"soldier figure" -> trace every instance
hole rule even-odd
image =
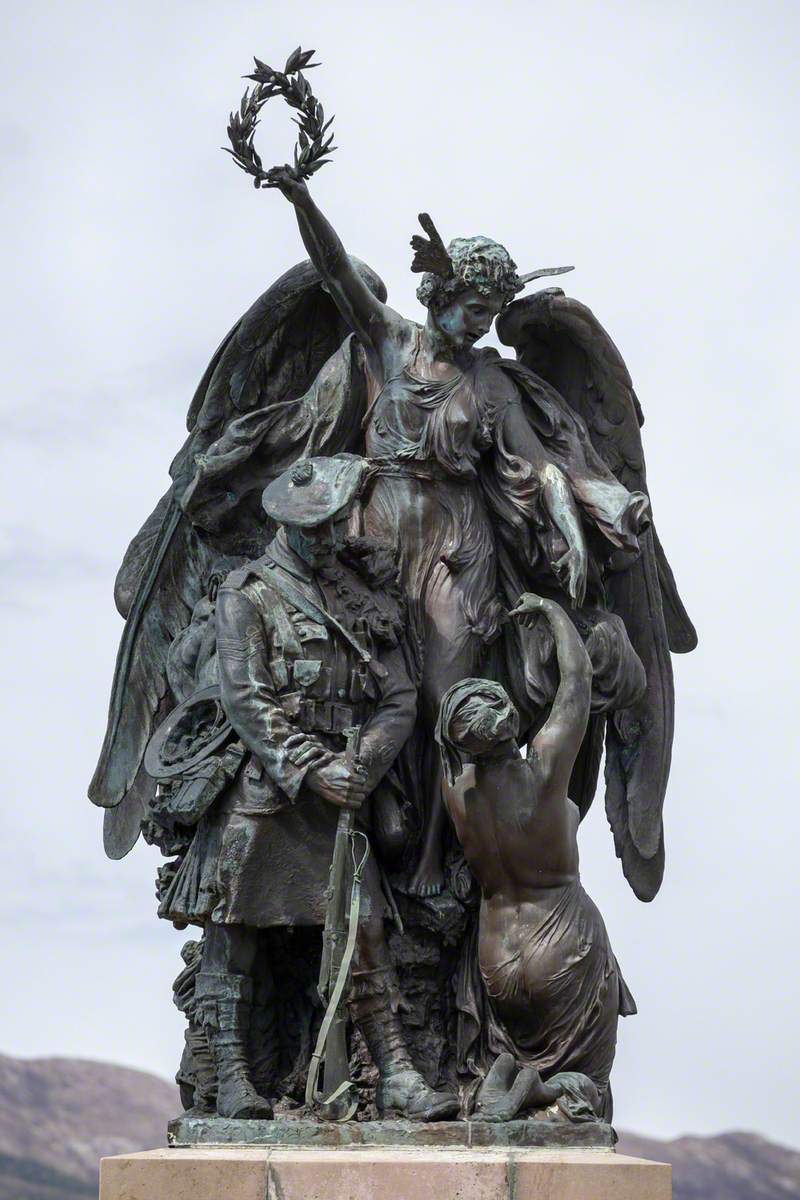
[[[357,456],[302,460],[266,487],[263,508],[281,528],[261,558],[229,575],[219,590],[216,609],[217,649],[222,705],[245,751],[242,768],[209,812],[202,840],[215,851],[206,855],[188,919],[205,918],[205,945],[195,985],[195,1009],[205,1027],[217,1071],[217,1112],[228,1117],[270,1117],[272,1107],[253,1087],[248,1064],[247,1037],[252,999],[252,973],[260,929],[278,926],[322,926],[325,916],[325,895],[339,809],[364,806],[411,732],[416,717],[416,692],[407,671],[402,645],[403,624],[399,604],[383,590],[376,590],[339,559],[366,465]],[[365,870],[350,1008],[381,1077],[376,1100],[382,1114],[429,1120],[456,1115],[456,1096],[432,1089],[411,1062],[398,1014],[399,993],[382,926],[388,911],[374,857]],[[360,727],[359,773],[345,755],[345,730]]]

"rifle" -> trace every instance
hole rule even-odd
[[[358,929],[361,881],[370,851],[367,835],[354,829],[354,810],[342,809],[339,814],[326,896],[326,913],[318,991],[326,1010],[309,1067],[305,1096],[306,1104],[325,1120],[346,1121],[354,1115],[357,1105],[355,1086],[349,1079],[349,1061],[346,1033],[347,1029],[346,990]],[[352,728],[345,731],[347,739],[346,756],[353,770],[361,772],[365,770],[358,757],[360,728]],[[346,871],[348,852],[352,856],[353,875],[348,912]],[[356,861],[355,840],[358,835],[364,839],[365,849],[360,861]],[[318,1088],[319,1072],[324,1063],[324,1087]]]

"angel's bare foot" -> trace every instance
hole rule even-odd
[[[444,874],[440,856],[436,853],[428,853],[424,852],[411,879],[408,890],[411,895],[423,898],[439,895],[444,887]]]

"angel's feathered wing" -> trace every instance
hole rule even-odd
[[[625,875],[639,899],[651,900],[660,888],[664,866],[662,809],[669,771],[673,733],[674,695],[670,651],[687,652],[697,645],[697,636],[682,603],[654,526],[640,537],[641,555],[634,563],[619,562],[619,570],[610,571],[604,581],[610,606],[624,619],[629,636],[647,671],[647,693],[637,705],[609,715],[606,721],[606,808]],[[626,365],[613,342],[588,308],[554,287],[513,303],[498,322],[500,340],[515,348],[519,361],[549,382],[584,420],[594,446],[612,472],[630,490],[647,491],[641,433],[643,417]],[[596,784],[599,755],[598,727],[594,724],[570,792],[584,811]]]
[[[358,350],[312,265],[308,261],[289,270],[254,303],[221,343],[198,386],[187,416],[189,436],[170,467],[172,484],[127,550],[115,586],[115,599],[125,623],[116,663],[105,739],[89,792],[90,800],[105,809],[104,840],[108,856],[119,859],[133,846],[153,783],[142,769],[143,752],[154,729],[172,705],[166,673],[166,658],[171,642],[189,622],[193,606],[204,593],[212,569],[228,555],[262,552],[265,529],[258,501],[267,481],[303,453],[330,453],[357,449],[364,397],[354,382],[358,369]],[[386,288],[370,268],[353,260],[366,283],[383,301]]]

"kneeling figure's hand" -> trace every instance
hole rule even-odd
[[[516,606],[508,612],[509,617],[518,618],[521,624],[528,627],[535,623],[535,618],[553,604],[551,600],[542,597],[532,592],[524,592],[519,598]]]

